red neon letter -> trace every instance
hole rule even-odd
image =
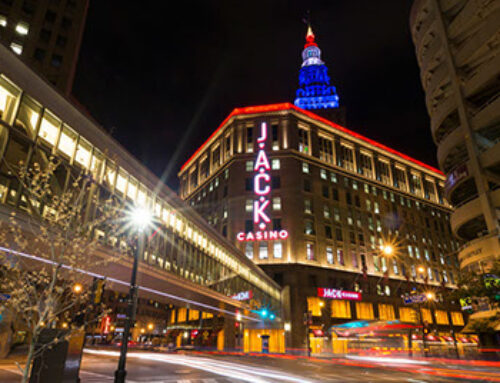
[[[261,187],[261,180],[262,178],[264,182],[269,182],[271,178],[267,173],[263,173],[256,175],[254,178],[254,190],[255,194],[262,196],[263,195],[267,195],[270,191],[270,186],[266,184],[264,188]]]
[[[261,205],[259,201],[254,201],[254,223],[259,223],[261,218],[264,222],[268,223],[270,222],[270,218],[268,217],[264,211],[267,207],[269,205],[270,201],[266,199]]]
[[[261,135],[257,140],[258,143],[265,142],[267,138],[267,126],[265,122],[262,122],[261,127]]]

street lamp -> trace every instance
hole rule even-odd
[[[76,294],[80,294],[83,290],[83,286],[79,283],[77,283],[73,285],[73,292]]]
[[[130,223],[136,230],[138,237],[137,245],[135,250],[129,292],[127,310],[127,315],[125,323],[122,341],[121,345],[120,356],[117,369],[115,372],[115,383],[125,383],[126,371],[126,357],[128,346],[128,340],[132,324],[135,320],[137,301],[137,284],[136,286],[137,272],[139,259],[143,256],[145,241],[145,230],[152,222],[152,217],[149,211],[143,207],[137,207],[130,211],[128,216]]]
[[[390,256],[394,253],[394,249],[392,245],[388,244],[385,244],[380,246],[381,250],[386,256]]]

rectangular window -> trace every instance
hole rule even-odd
[[[388,320],[390,321],[395,320],[394,306],[389,304],[380,304],[378,305],[379,313],[379,319],[382,320]]]
[[[337,177],[336,173],[331,172],[330,175],[330,181],[336,183],[337,183]]]
[[[275,211],[280,211],[281,209],[281,198],[279,197],[273,197],[272,202],[272,209]]]
[[[260,242],[259,245],[259,259],[267,259],[268,257],[268,243],[266,242]]]
[[[322,185],[322,196],[325,198],[329,198],[329,189],[328,185]]]
[[[340,222],[340,213],[339,208],[335,207],[334,208],[334,219],[336,222]]]
[[[359,169],[360,167],[361,174],[369,178],[375,178],[372,176],[374,176],[372,164],[372,156],[369,154],[365,152],[360,152],[359,156],[360,164]]]
[[[400,190],[407,192],[407,186],[406,173],[405,169],[398,166],[395,166],[395,173],[394,171],[396,187],[397,186]]]
[[[58,145],[58,150],[67,156],[71,159],[75,151],[76,147],[77,134],[72,129],[65,125],[64,124],[60,137]]]
[[[463,326],[464,324],[463,314],[460,312],[450,312],[453,325],[458,326]]]
[[[246,161],[245,166],[247,172],[251,172],[253,171],[253,167],[254,165],[252,160],[248,161]]]
[[[328,205],[324,205],[324,218],[329,219],[330,219],[330,209]]]
[[[370,320],[374,319],[373,308],[372,304],[371,303],[363,302],[356,302],[356,309],[357,319],[361,319]]]
[[[332,239],[332,230],[330,226],[326,225],[325,226],[325,237],[329,239]]]
[[[253,152],[253,127],[247,127],[246,130],[246,152],[249,153]]]
[[[339,265],[344,265],[344,257],[343,250],[341,249],[337,249],[337,261]]]
[[[425,322],[427,322],[430,324],[432,324],[433,323],[431,311],[430,309],[422,308],[421,311],[422,320]]]
[[[281,259],[282,257],[282,243],[280,242],[274,242],[273,245],[273,255],[275,259]]]
[[[309,235],[313,235],[315,234],[314,229],[314,225],[312,221],[305,221],[305,231],[304,229],[305,234]]]
[[[272,137],[272,149],[275,150],[279,150],[279,128],[278,123],[272,123],[271,127]]]
[[[309,168],[309,164],[305,162],[303,162],[302,165],[302,172],[306,174],[309,174],[310,170]]]
[[[320,177],[325,180],[327,180],[327,171],[324,169],[320,169]]]
[[[378,168],[379,172],[378,179],[382,182],[388,185],[391,185],[390,169],[389,162],[379,159],[378,162]]]
[[[333,248],[329,246],[327,246],[326,249],[326,259],[328,264],[332,264],[334,263]]]
[[[351,258],[352,266],[357,269],[358,267],[359,269],[359,264],[357,255],[353,250],[351,253]]]
[[[422,185],[420,176],[414,173],[412,173],[411,176],[411,181],[410,185],[411,189],[411,192],[416,195],[422,197],[422,189],[421,187]]]
[[[280,159],[274,158],[276,159],[272,159],[272,170],[279,170],[280,168]]]
[[[306,259],[310,261],[315,260],[314,247],[315,246],[311,243],[306,243]]]
[[[448,325],[449,323],[447,312],[443,310],[435,310],[434,315],[435,313],[436,324],[441,325]]]
[[[311,312],[313,316],[321,316],[321,308],[322,306],[320,298],[316,297],[307,297],[307,310]]]
[[[245,211],[248,212],[252,212],[253,210],[253,200],[251,199],[247,199],[245,205]]]
[[[417,321],[417,314],[414,309],[407,307],[400,307],[399,310],[400,321],[403,322],[412,323],[416,323]]]
[[[334,163],[333,150],[333,145],[332,140],[323,137],[319,137],[319,141],[320,159],[326,162],[330,163]]]
[[[304,212],[307,214],[312,214],[312,203],[310,199],[305,199],[304,202]]]
[[[253,242],[247,242],[245,245],[245,255],[248,257],[246,258],[252,259],[253,257]]]
[[[336,240],[340,242],[344,241],[343,240],[342,230],[340,228],[336,228],[335,230],[336,236]]]
[[[347,170],[352,171],[354,171],[354,151],[352,147],[348,145],[344,144],[340,144],[341,150],[341,154],[340,152],[341,158],[341,166]]]
[[[351,313],[350,302],[345,300],[332,300],[331,303],[331,316],[335,318],[351,318]]]
[[[299,145],[298,148],[300,152],[310,154],[310,135],[308,130],[299,127],[298,130],[299,141]]]
[[[61,126],[61,121],[53,114],[46,110],[42,119],[42,120],[38,135],[46,142],[53,146],[55,145],[58,138],[60,126]]]

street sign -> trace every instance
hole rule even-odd
[[[427,296],[424,294],[416,294],[418,295],[413,295],[403,296],[403,300],[404,304],[423,303],[427,301]]]
[[[248,290],[248,291],[239,292],[238,294],[231,296],[231,298],[236,300],[243,301],[252,299],[253,295],[253,291],[252,290]]]

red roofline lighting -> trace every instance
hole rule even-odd
[[[236,108],[225,118],[219,126],[209,137],[181,167],[182,172],[186,167],[208,143],[226,124],[231,118],[235,116],[279,111],[290,110],[294,110],[313,119],[323,123],[335,129],[345,133],[399,157],[440,175],[444,175],[441,171],[433,167],[402,153],[348,129],[307,110],[302,109],[290,103],[281,103],[277,104],[274,104]]]

